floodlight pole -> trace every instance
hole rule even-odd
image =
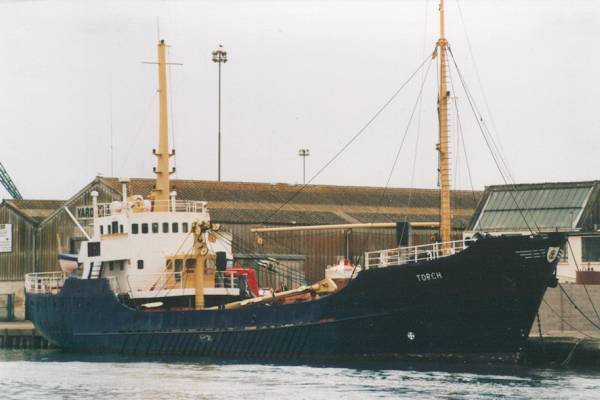
[[[302,157],[303,163],[303,183],[305,186],[306,182],[306,156],[307,158],[310,154],[310,153],[309,149],[299,149],[298,155],[301,157]]]
[[[221,64],[227,62],[227,53],[220,44],[217,49],[212,52],[212,61],[218,64],[218,181],[221,182]]]

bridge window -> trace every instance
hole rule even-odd
[[[131,227],[132,234],[138,234],[139,230],[139,226],[136,222],[136,224],[132,224]]]
[[[137,260],[137,269],[143,269],[144,267],[144,261],[142,260]]]
[[[189,226],[187,222],[183,222],[185,223],[182,223],[182,231],[183,233],[187,233],[189,230]]]
[[[176,259],[175,260],[175,272],[181,272],[183,264],[183,259],[178,259],[180,258]]]
[[[180,282],[181,280],[181,273],[183,265],[183,259],[175,259],[175,280],[176,282]]]
[[[165,233],[169,233],[169,224],[168,222],[164,222],[162,225],[162,232]]]
[[[143,223],[141,227],[142,232],[143,234],[147,234],[148,232],[148,225],[147,223]]]
[[[196,266],[196,259],[194,258],[189,258],[185,260],[186,272],[193,272]]]
[[[172,232],[174,233],[178,233],[178,226],[179,228],[178,223],[174,222],[172,224]]]
[[[159,233],[159,224],[157,223],[152,223],[152,233]]]
[[[87,253],[88,257],[96,257],[101,255],[100,252],[100,242],[88,242],[87,245]]]

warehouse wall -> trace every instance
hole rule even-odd
[[[548,288],[539,310],[542,329],[543,333],[570,331],[580,330],[594,336],[599,336],[600,316],[595,313],[600,313],[600,285],[585,285],[570,283],[561,283],[562,287],[571,299],[589,320],[584,317],[574,306],[566,295],[561,291],[560,287],[552,288]],[[530,335],[539,336],[537,321],[534,321]],[[586,288],[589,295],[586,292]]]
[[[9,206],[4,205],[0,207],[0,224],[12,224],[12,252],[8,253],[0,253],[0,281],[18,281],[23,280],[24,274],[34,271],[35,266],[36,228],[32,222]]]

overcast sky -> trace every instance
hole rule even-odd
[[[299,183],[303,177],[298,148],[310,148],[307,164],[309,177],[330,159],[378,110],[433,49],[438,33],[437,1],[367,1],[118,1],[0,1],[0,158],[25,198],[69,198],[98,174],[107,176],[152,177],[152,148],[157,147],[158,107],[156,66],[140,63],[156,60],[157,16],[161,36],[170,46],[170,60],[185,64],[171,69],[172,111],[178,178],[216,180],[217,106],[217,69],[209,54],[220,43],[229,53],[229,62],[223,66],[223,148],[222,175],[224,180]],[[517,182],[600,179],[600,46],[600,1],[447,0],[447,35],[459,65],[481,111],[494,132]],[[326,184],[385,186],[420,87],[419,74],[346,152],[313,182]],[[434,63],[423,90],[423,107],[417,109],[390,184],[397,187],[436,187],[436,73]],[[475,189],[502,182],[455,76],[456,91],[466,150]],[[453,179],[456,187],[470,189],[462,143],[457,149],[456,111],[452,111]],[[111,123],[114,161],[111,166]],[[418,158],[413,181],[413,159]],[[8,194],[0,187],[0,199]]]

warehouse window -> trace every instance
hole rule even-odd
[[[137,224],[132,224],[131,227],[132,234],[138,234],[139,229],[139,225]]]
[[[561,250],[561,255],[560,262],[567,262],[569,257],[569,252],[571,251],[570,246],[568,240],[563,246]]]
[[[147,223],[143,223],[141,229],[143,234],[147,234],[148,232],[148,225]]]
[[[582,237],[582,261],[587,262],[600,261],[600,237]]]
[[[169,224],[168,222],[164,222],[162,225],[162,232],[165,233],[169,233]]]
[[[178,233],[178,223],[174,222],[172,224],[172,232],[174,233]]]
[[[187,222],[183,222],[185,223],[182,223],[182,231],[183,233],[187,233],[189,230],[189,226]]]
[[[157,223],[152,223],[152,233],[158,233],[159,231],[159,224]]]

